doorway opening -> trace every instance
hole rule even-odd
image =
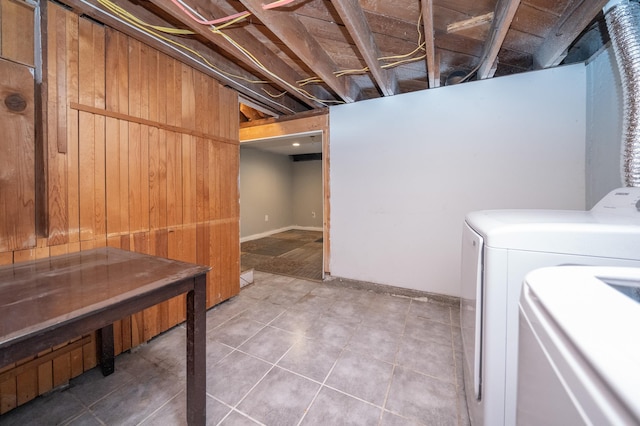
[[[240,148],[240,215],[241,273],[253,270],[319,281],[324,278],[325,227],[324,208],[324,192],[325,170],[323,158],[323,135],[321,130],[242,142]]]

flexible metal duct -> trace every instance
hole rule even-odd
[[[611,39],[622,82],[624,108],[622,158],[622,179],[625,186],[640,187],[640,5],[637,1],[621,0],[609,9],[605,8],[607,28]]]

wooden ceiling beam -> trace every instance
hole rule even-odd
[[[440,52],[436,50],[435,55],[435,63],[436,65],[434,71],[434,82],[433,87],[430,83],[429,87],[431,88],[435,88],[440,87],[441,83],[441,72],[439,64],[440,64]]]
[[[334,6],[365,61],[376,83],[384,96],[392,96],[398,93],[398,81],[394,69],[383,69],[380,65],[379,58],[383,56],[378,47],[363,10],[357,0],[331,0]]]
[[[492,75],[492,68],[496,62],[498,55],[513,19],[520,3],[520,0],[498,0],[495,8],[494,15],[488,38],[484,45],[480,64],[477,73],[477,79],[485,79]]]
[[[274,9],[270,10],[263,9],[263,0],[240,0],[243,5],[294,53],[346,103],[355,102],[360,97],[360,88],[349,76],[337,77],[333,73],[339,69],[316,39],[310,34],[304,26],[291,11]]]
[[[234,32],[232,39],[239,45],[248,49],[252,55],[279,79],[271,76],[251,60],[229,41],[224,37],[211,31],[211,27],[200,24],[191,19],[170,0],[150,0],[151,3],[160,8],[205,39],[220,48],[239,62],[244,64],[252,70],[302,102],[312,108],[321,108],[326,106],[293,89],[298,87],[297,81],[302,80],[301,76],[281,59],[266,49],[258,48],[263,44],[245,30]],[[326,100],[334,100],[333,96],[321,86],[314,86],[305,90],[314,98]],[[207,2],[207,15],[220,17],[228,15],[212,2]],[[227,30],[222,30],[227,34]]]
[[[255,109],[252,108],[242,103],[240,103],[240,111],[248,120],[249,121],[254,121],[261,120],[265,118],[265,116]]]
[[[550,30],[547,36],[533,57],[535,67],[539,69],[558,65],[564,58],[568,49],[571,44],[598,14],[606,4],[608,0],[574,0],[567,7],[555,26]]]
[[[211,63],[216,64],[217,70],[210,67],[203,60],[192,55],[180,48],[157,38],[127,23],[122,19],[104,11],[100,5],[93,0],[64,0],[64,4],[70,7],[77,13],[86,15],[116,30],[148,45],[167,55],[187,64],[204,73],[213,77],[222,84],[227,85],[242,94],[278,114],[291,114],[304,111],[303,105],[289,97],[271,98],[263,92],[264,85],[252,83],[245,81],[239,82],[229,76],[234,75],[251,80],[256,80],[254,76],[204,45],[194,40],[182,38],[176,41],[198,52]],[[124,7],[139,18],[157,25],[170,26],[169,24],[160,20],[145,9],[129,2],[125,4],[118,1],[119,6]],[[162,35],[169,39],[175,39],[170,35]]]
[[[440,74],[439,65],[436,61],[434,34],[433,11],[433,0],[421,0],[421,8],[423,23],[425,50],[425,58],[427,71],[428,87],[433,88],[439,86],[439,76]],[[436,74],[438,78],[436,81]]]
[[[493,22],[494,12],[489,12],[489,13],[477,16],[467,19],[449,24],[447,25],[446,30],[447,33],[454,33],[490,23]]]

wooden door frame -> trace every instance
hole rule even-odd
[[[239,132],[240,147],[244,143],[265,139],[312,132],[322,132],[322,148],[323,202],[323,276],[330,274],[330,168],[329,129],[329,112],[324,110],[321,114],[283,119],[265,119],[254,123],[241,125]]]

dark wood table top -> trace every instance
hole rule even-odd
[[[124,301],[139,298],[165,287],[205,273],[212,268],[113,248],[102,248],[0,267],[0,349],[10,346],[28,336],[44,333],[62,324],[81,320],[84,316],[105,310]]]

